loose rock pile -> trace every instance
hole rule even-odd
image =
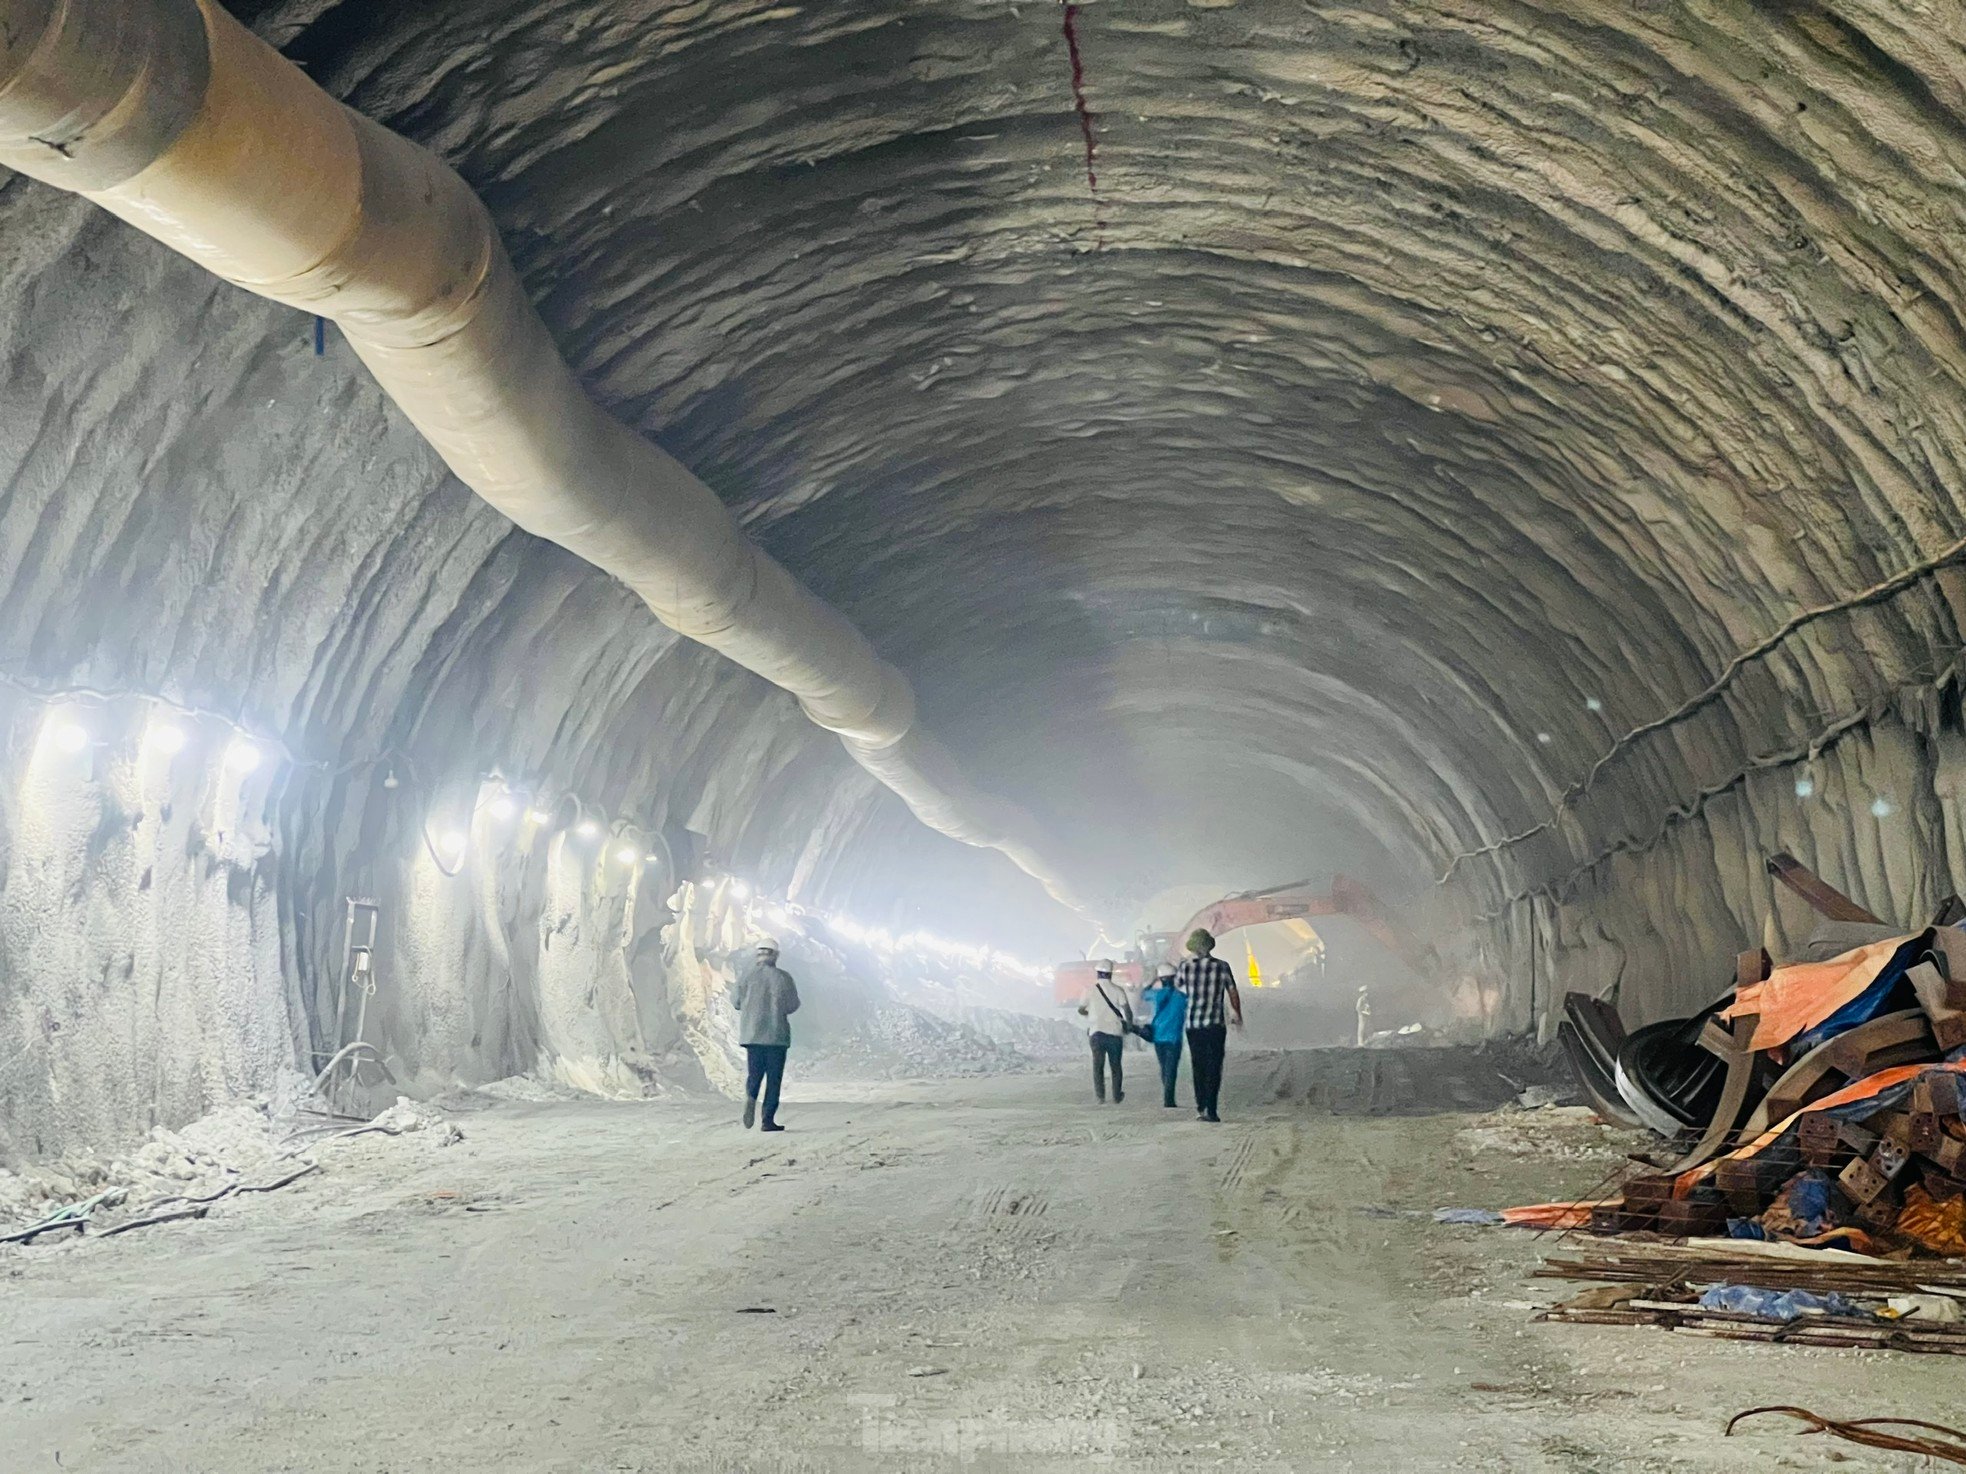
[[[84,1149],[15,1173],[0,1171],[0,1222],[25,1224],[64,1204],[108,1193],[134,1204],[181,1195],[204,1196],[227,1182],[273,1167],[281,1147],[265,1104],[240,1100],[226,1105],[176,1131],[156,1126],[140,1146],[105,1158]]]
[[[432,1106],[402,1098],[369,1122],[274,1110],[267,1099],[231,1102],[176,1131],[157,1126],[135,1149],[104,1158],[90,1151],[74,1152],[17,1173],[0,1171],[0,1243],[42,1248],[86,1236],[107,1236],[158,1223],[205,1217],[214,1205],[238,1196],[282,1189],[319,1169],[318,1149],[354,1137],[420,1135],[435,1147],[463,1139],[458,1127]]]
[[[877,1076],[933,1075],[955,1076],[1021,1072],[1037,1063],[1030,1056],[968,1024],[949,1021],[907,1004],[883,1003],[870,1010],[857,1033],[822,1052],[829,1064]]]

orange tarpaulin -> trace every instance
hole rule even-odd
[[[1867,1099],[1928,1072],[1945,1072],[1966,1075],[1966,1060],[1934,1063],[1917,1063],[1889,1068],[1854,1082],[1798,1110],[1749,1143],[1689,1170],[1674,1181],[1673,1197],[1682,1198],[1713,1174],[1720,1160],[1751,1158],[1770,1146],[1803,1115]],[[1538,1228],[1580,1228],[1588,1225],[1590,1210],[1596,1206],[1621,1202],[1623,1198],[1613,1197],[1605,1200],[1527,1205],[1501,1210],[1505,1224]],[[1834,1231],[1815,1242],[1833,1242],[1840,1231]]]
[[[1734,1002],[1721,1012],[1721,1018],[1756,1017],[1750,1048],[1757,1051],[1776,1048],[1819,1024],[1864,993],[1913,934],[1869,944],[1820,963],[1799,963],[1775,969],[1766,981],[1739,987]]]
[[[1801,1108],[1747,1144],[1690,1170],[1676,1179],[1673,1195],[1682,1198],[1714,1172],[1720,1160],[1752,1158],[1772,1144],[1803,1115],[1874,1097],[1893,1087],[1927,1072],[1944,1072],[1966,1074],[1966,1061],[1955,1062],[1917,1063],[1892,1067],[1855,1081],[1828,1095]]]
[[[1560,1202],[1520,1206],[1501,1210],[1505,1225],[1543,1229],[1570,1229],[1587,1227],[1591,1210],[1600,1204],[1587,1202]]]
[[[1915,1185],[1906,1191],[1902,1210],[1897,1221],[1897,1230],[1931,1252],[1951,1256],[1966,1255],[1966,1197],[1956,1197],[1936,1203],[1921,1186]]]

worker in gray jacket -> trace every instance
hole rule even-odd
[[[729,997],[739,1016],[739,1041],[746,1050],[748,1064],[743,1126],[750,1129],[756,1119],[761,1084],[763,1088],[763,1132],[783,1131],[775,1118],[790,1039],[789,1016],[801,1005],[793,978],[777,966],[778,945],[768,937],[757,944],[755,961],[734,986]]]

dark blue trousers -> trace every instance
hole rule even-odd
[[[1176,1089],[1183,1048],[1182,1040],[1178,1036],[1175,1040],[1163,1042],[1156,1040],[1154,1046],[1158,1061],[1164,1097],[1164,1106],[1171,1107],[1176,1104]]]
[[[748,1065],[746,1087],[747,1099],[758,1099],[761,1083],[763,1087],[762,1119],[765,1124],[774,1124],[789,1045],[745,1045]]]

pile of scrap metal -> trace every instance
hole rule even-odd
[[[1547,1222],[1605,1232],[1772,1239],[1877,1254],[1901,1252],[1966,1255],[1966,1122],[1966,906],[1951,897],[1930,925],[1911,932],[1887,924],[1783,854],[1770,859],[1769,871],[1811,903],[1823,920],[1800,959],[1776,968],[1762,948],[1740,955],[1733,989],[1699,1014],[1625,1032],[1614,1008],[1583,995],[1571,994],[1559,1037],[1580,1085],[1600,1113],[1657,1131],[1675,1142],[1671,1164],[1623,1183],[1619,1196],[1592,1204],[1548,1205]]]

